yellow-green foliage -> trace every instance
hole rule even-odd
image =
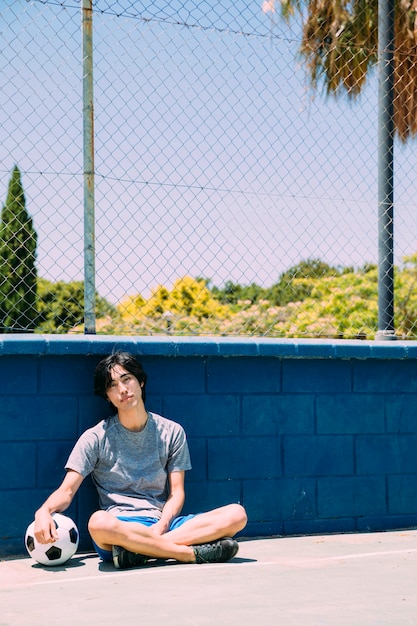
[[[129,325],[153,332],[181,332],[185,331],[198,333],[211,332],[212,328],[231,314],[230,308],[220,303],[213,297],[204,280],[197,280],[186,276],[180,279],[176,280],[171,291],[160,285],[152,293],[151,297],[146,301],[139,295],[135,297],[130,297],[120,303],[118,309],[121,323],[125,326]]]
[[[365,273],[359,272],[351,272],[335,277],[326,277],[319,279],[302,279],[310,284],[311,296],[299,303],[294,303],[288,307],[290,313],[288,317],[280,326],[282,334],[289,337],[339,337],[350,338],[360,336],[370,336],[374,334],[377,328],[378,317],[377,302],[377,270],[373,269]]]
[[[397,334],[407,337],[414,335],[415,336],[417,332],[417,254],[415,254],[404,258],[404,267],[402,271],[395,274],[395,326],[397,330]]]
[[[319,277],[292,278],[287,289],[294,294],[303,294],[304,299],[280,306],[274,305],[274,290],[262,289],[262,295],[255,302],[249,299],[235,301],[230,305],[221,303],[215,298],[216,290],[210,291],[205,280],[195,279],[188,276],[177,280],[171,290],[161,285],[155,289],[148,300],[139,295],[127,298],[119,305],[117,315],[98,321],[98,332],[124,334],[153,334],[158,333],[214,335],[250,335],[276,337],[287,337],[374,338],[378,327],[378,275],[376,266],[369,266],[355,272],[349,268],[337,275],[327,275]],[[395,268],[395,326],[397,335],[411,338],[417,334],[417,254],[404,259],[403,267]]]

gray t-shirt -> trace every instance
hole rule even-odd
[[[168,497],[168,473],[191,469],[189,452],[184,430],[179,424],[153,413],[148,413],[148,420],[143,430],[139,432],[130,431],[121,425],[117,415],[107,418],[83,433],[75,445],[64,468],[76,471],[85,477],[90,474],[98,492],[100,507],[114,515],[144,515],[160,519],[162,509]]]

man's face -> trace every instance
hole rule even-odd
[[[140,384],[135,376],[129,372],[121,365],[116,365],[111,371],[112,382],[106,391],[108,400],[115,406],[117,410],[125,410],[137,406],[138,402],[142,402],[142,384]]]

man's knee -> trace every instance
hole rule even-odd
[[[242,528],[246,526],[247,522],[247,515],[245,510],[243,506],[239,504],[233,504],[229,506],[233,507],[232,508],[232,515],[235,523],[241,527]]]
[[[245,510],[243,506],[239,504],[235,503],[234,504],[230,504],[217,510],[223,517],[223,519],[228,527],[231,534],[235,534],[241,530],[246,526],[247,522],[247,515]]]
[[[108,530],[113,520],[112,516],[108,513],[104,511],[100,510],[93,513],[90,518],[88,524],[88,529],[90,534],[94,536],[94,534],[103,530]]]

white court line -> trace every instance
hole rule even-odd
[[[339,556],[325,557],[319,560],[329,560],[352,559],[376,556],[376,557],[381,556],[409,553],[413,553],[417,552],[417,549],[413,549],[408,549],[398,550],[392,551],[372,552],[364,553],[343,555]]]
[[[254,560],[249,562],[245,561],[229,564],[235,566],[255,565],[258,566],[287,566],[312,563],[320,564],[330,561],[351,560],[363,558],[387,556],[416,553],[417,549],[411,549],[377,552],[370,552],[355,554],[342,554],[335,556],[315,558],[294,559],[293,561],[279,559],[275,561],[262,561]],[[152,575],[161,575],[161,567],[156,566],[152,567],[112,572],[103,572],[96,575],[73,578],[67,578],[61,577],[55,580],[47,580],[13,584],[5,588],[8,589],[57,584],[62,585],[65,583],[76,583],[97,580],[104,582],[110,578],[120,578],[125,576]],[[195,564],[176,564],[172,566],[162,566],[165,574],[171,567],[173,572],[177,571],[177,567],[181,567],[181,572],[191,572],[195,573]],[[224,568],[225,563],[209,564],[210,569]]]

